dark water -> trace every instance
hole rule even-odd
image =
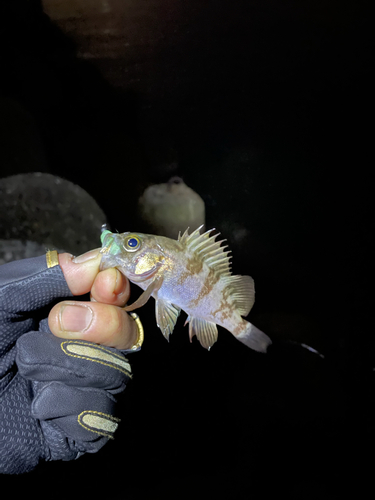
[[[116,440],[96,455],[82,457],[78,462],[45,464],[21,481],[32,486],[63,473],[68,482],[80,476],[90,483],[103,473],[110,494],[123,499],[189,493],[199,496],[222,493],[234,498],[267,498],[280,493],[294,499],[335,499],[352,487],[356,495],[372,470],[372,461],[362,458],[374,448],[374,382],[373,299],[371,275],[373,268],[373,194],[368,143],[370,24],[366,2],[154,2],[129,3],[129,12],[116,16],[94,11],[84,21],[65,12],[56,24],[23,2],[0,19],[3,28],[1,102],[7,120],[1,136],[2,175],[39,170],[59,175],[81,185],[97,200],[114,228],[140,230],[135,204],[145,186],[179,175],[206,200],[207,226],[217,227],[229,241],[234,255],[234,272],[254,276],[258,295],[250,320],[269,334],[274,342],[265,357],[252,352],[222,330],[211,353],[189,343],[181,318],[169,346],[156,329],[152,304],[146,305],[141,314],[148,337],[141,354],[132,358],[135,376],[122,401],[123,421]],[[59,11],[62,2],[47,2],[49,14]],[[301,347],[301,342],[316,349],[321,356]],[[118,2],[97,2],[116,8],[121,10]]]

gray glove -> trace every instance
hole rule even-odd
[[[131,375],[131,368],[123,353],[115,349],[101,346],[87,341],[59,339],[52,335],[48,327],[47,317],[50,308],[56,301],[71,296],[60,267],[47,267],[46,256],[13,262],[0,267],[0,473],[21,473],[33,469],[40,460],[72,460],[87,452],[96,452],[111,438],[118,425],[119,420],[115,415],[116,399],[114,395],[123,391]]]

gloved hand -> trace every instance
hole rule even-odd
[[[137,342],[137,328],[134,321],[118,307],[126,303],[129,296],[129,282],[115,269],[99,272],[100,255],[96,249],[75,260],[68,254],[60,254],[58,266],[57,254],[50,253],[46,256],[9,263],[0,267],[0,473],[20,473],[32,470],[40,460],[72,460],[87,452],[97,452],[113,435],[120,421],[115,413],[117,394],[123,391],[131,375],[131,368],[124,355]],[[61,301],[49,312],[51,306],[57,299],[90,292],[93,300],[89,302]]]

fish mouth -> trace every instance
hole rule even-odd
[[[162,262],[157,262],[155,266],[151,268],[151,269],[139,274],[128,271],[127,270],[126,275],[130,281],[137,283],[142,282],[154,277],[157,272],[162,265]]]

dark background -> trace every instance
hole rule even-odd
[[[152,302],[140,312],[147,336],[141,354],[130,357],[135,375],[122,400],[122,424],[116,438],[100,452],[71,463],[46,463],[27,476],[1,478],[1,484],[26,485],[32,492],[55,484],[70,494],[84,493],[105,484],[109,495],[119,498],[202,496],[222,494],[231,498],[269,498],[282,494],[294,499],[335,499],[349,491],[358,496],[373,473],[374,425],[373,256],[374,212],[372,174],[370,83],[373,21],[370,1],[187,0],[113,1],[53,1],[39,2],[15,0],[0,3],[0,28],[1,177],[23,172],[46,171],[79,184],[96,199],[114,229],[142,231],[137,215],[137,199],[147,185],[179,174],[206,202],[207,227],[217,227],[228,240],[234,255],[234,272],[254,276],[258,297],[249,319],[270,335],[274,342],[266,356],[252,352],[221,329],[218,342],[208,354],[195,341],[191,346],[181,317],[168,345],[156,327]],[[309,345],[321,353],[316,355],[300,345]]]

